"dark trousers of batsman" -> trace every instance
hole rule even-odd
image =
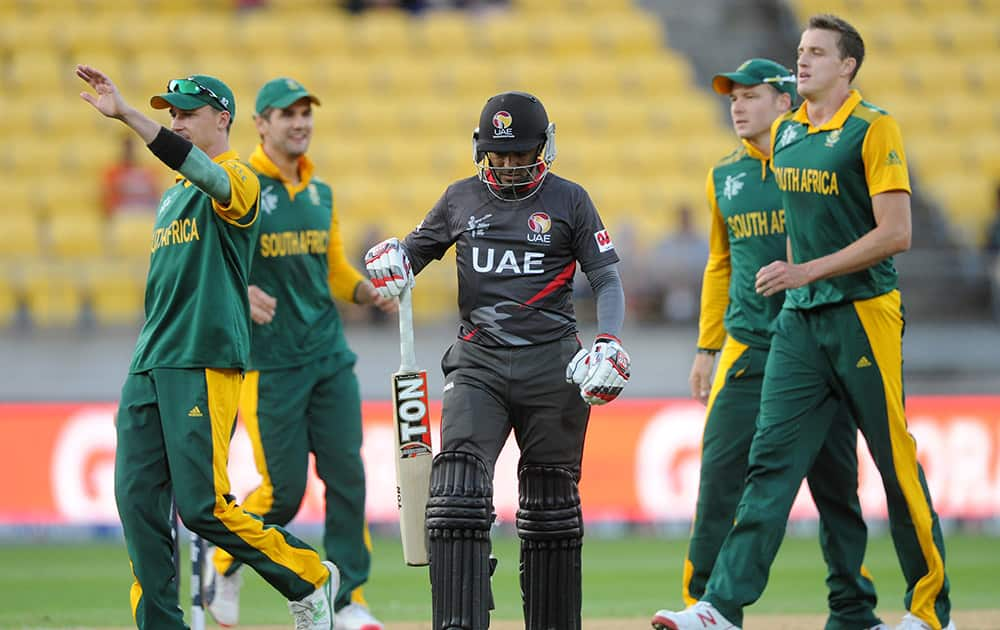
[[[441,362],[445,378],[442,427],[442,447],[432,466],[430,497],[425,517],[428,531],[433,623],[434,630],[480,630],[489,627],[489,611],[492,607],[490,541],[495,461],[512,430],[519,447],[519,504],[516,525],[521,542],[520,575],[525,625],[528,630],[578,630],[581,626],[582,583],[581,558],[583,527],[578,486],[589,408],[580,397],[578,386],[565,383],[565,367],[581,345],[575,336],[555,342],[525,347],[490,348],[459,340],[448,351]]]
[[[724,543],[703,597],[735,624],[742,625],[743,607],[757,600],[766,585],[769,569],[782,539],[791,506],[799,486],[834,423],[849,422],[845,416],[816,413],[832,397],[846,404],[864,436],[881,476],[886,495],[892,538],[907,586],[904,602],[910,612],[937,628],[948,625],[950,614],[949,583],[945,572],[943,539],[922,469],[917,460],[915,442],[906,427],[902,378],[902,310],[898,290],[874,298],[807,311],[783,310],[778,318],[765,372],[759,420],[751,449],[747,481],[734,526]]]
[[[252,443],[256,467],[262,482],[243,502],[244,510],[258,515],[268,524],[286,525],[298,512],[306,489],[310,451],[315,455],[316,470],[325,487],[325,515],[323,543],[326,556],[340,568],[341,582],[335,604],[338,610],[355,600],[365,604],[360,586],[368,581],[370,570],[370,544],[365,521],[365,473],[361,456],[362,436],[361,403],[358,384],[353,368],[357,357],[351,351],[341,351],[298,367],[248,372],[241,395],[240,416]],[[230,555],[218,549],[212,558],[217,571],[229,575],[240,566]]]
[[[709,399],[703,441],[698,502],[683,574],[683,595],[687,606],[701,598],[722,544],[733,523],[743,490],[750,448],[755,429],[768,350],[748,346],[729,336],[722,351]],[[829,605],[830,613],[825,630],[854,630],[876,626],[881,622],[874,612],[877,599],[871,577],[862,565],[867,543],[867,529],[858,499],[857,428],[853,421],[835,421],[849,417],[846,407],[831,399],[816,412],[835,415],[829,433],[808,473],[808,485],[820,516],[820,545],[828,567]]]
[[[243,376],[238,369],[155,369],[137,374],[129,374],[124,384],[116,422],[115,496],[135,580],[130,593],[132,613],[139,629],[186,628],[178,596],[179,576],[175,573],[170,517],[171,494],[175,500],[179,516],[188,529],[249,565],[290,601],[305,598],[328,579],[328,572],[310,546],[278,527],[268,526],[241,508],[231,495],[227,467],[228,453]]]

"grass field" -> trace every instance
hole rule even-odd
[[[0,544],[0,628],[73,627],[129,627],[128,591],[131,578],[124,548],[120,541],[83,544]],[[658,608],[679,605],[680,572],[686,541],[643,536],[611,539],[588,537],[584,546],[584,619],[643,619]],[[786,539],[762,600],[747,612],[794,614],[824,613],[825,607],[824,569],[817,542],[812,536]],[[365,593],[377,615],[388,623],[429,619],[429,591],[426,569],[404,567],[398,542],[394,537],[377,537],[375,541],[372,576]],[[952,586],[954,609],[964,611],[1000,608],[1000,588],[996,579],[1000,558],[1000,538],[975,535],[948,536],[948,570]],[[289,618],[283,599],[251,571],[247,573],[242,599],[241,624],[288,626]],[[520,620],[516,538],[499,537],[494,546],[500,563],[494,583],[497,606],[493,619]],[[889,537],[872,538],[867,561],[881,593],[880,610],[901,611],[903,584]]]

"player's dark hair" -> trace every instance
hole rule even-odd
[[[830,14],[820,14],[810,17],[807,29],[819,29],[833,31],[839,34],[838,41],[838,49],[841,60],[852,56],[856,61],[856,65],[850,78],[853,81],[861,66],[865,56],[865,44],[860,34],[855,27],[840,17]]]

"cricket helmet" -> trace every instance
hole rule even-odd
[[[488,99],[480,114],[479,125],[473,132],[473,152],[480,179],[494,196],[502,200],[518,200],[527,198],[536,193],[548,172],[556,156],[555,136],[555,124],[550,122],[545,108],[538,98],[525,92],[512,91],[499,94]],[[533,164],[512,167],[491,165],[487,153],[521,153],[536,150],[537,159]],[[519,176],[508,183],[503,183],[511,174]]]

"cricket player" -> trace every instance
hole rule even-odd
[[[80,96],[103,115],[122,121],[139,135],[154,155],[179,174],[176,184],[165,192],[158,208],[153,235],[145,301],[146,318],[122,392],[116,424],[115,494],[135,581],[131,589],[131,609],[139,629],[186,628],[179,602],[170,531],[171,493],[185,527],[247,563],[288,599],[296,629],[332,630],[334,622],[334,601],[339,585],[339,571],[333,562],[323,562],[312,548],[279,527],[268,526],[242,509],[231,495],[226,471],[229,445],[249,349],[250,310],[247,295],[247,281],[253,245],[257,238],[260,189],[258,179],[229,147],[228,133],[236,112],[233,93],[220,79],[198,74],[170,81],[166,92],[152,97],[151,107],[170,110],[171,128],[167,129],[127,104],[110,78],[93,67],[79,65],[75,73],[97,93],[83,92]]]
[[[798,92],[806,100],[800,108],[777,119],[772,128],[773,168],[786,213],[791,260],[776,260],[757,271],[754,289],[766,298],[786,290],[785,304],[777,319],[765,370],[757,429],[751,448],[747,483],[733,526],[722,547],[701,601],[678,614],[662,610],[662,627],[678,630],[740,627],[744,608],[758,599],[766,584],[768,571],[782,539],[795,492],[834,424],[849,421],[843,416],[817,413],[831,397],[846,403],[865,437],[886,491],[890,529],[907,586],[904,601],[908,611],[898,630],[951,629],[949,587],[945,571],[943,538],[904,413],[901,342],[903,315],[892,256],[910,247],[910,189],[900,129],[888,113],[868,103],[850,86],[864,58],[864,42],[854,27],[836,16],[818,15],[811,18],[798,47]]]
[[[299,510],[306,487],[309,454],[314,453],[317,471],[325,486],[326,521],[323,542],[327,557],[340,568],[341,580],[336,599],[336,628],[346,630],[381,630],[382,624],[369,613],[360,588],[369,576],[370,559],[365,521],[365,473],[361,457],[362,430],[359,385],[353,369],[357,357],[347,345],[334,297],[351,303],[374,304],[392,313],[398,307],[395,300],[380,297],[370,282],[347,262],[331,187],[314,176],[314,163],[306,156],[313,130],[313,108],[320,100],[297,81],[282,77],[267,82],[257,93],[254,119],[261,141],[248,160],[261,183],[260,233],[254,248],[248,295],[252,322],[250,364],[241,395],[240,416],[249,433],[262,483],[243,501],[243,508],[262,517],[265,523],[288,524]],[[205,572],[213,596],[208,608],[220,625],[233,626],[239,621],[240,563],[224,550],[216,549],[213,559],[214,569]]]
[[[784,292],[764,298],[754,290],[754,276],[760,267],[787,254],[781,197],[770,168],[770,126],[776,118],[790,109],[796,97],[794,72],[769,59],[749,59],[734,72],[715,75],[712,86],[717,93],[729,96],[731,120],[742,146],[710,169],[705,189],[712,215],[709,259],[704,272],[698,345],[690,374],[691,395],[708,406],[703,439],[699,495],[683,577],[683,599],[690,606],[700,599],[722,543],[731,526],[740,498],[759,405],[764,368],[770,342],[769,326],[781,309]],[[826,630],[854,630],[884,626],[874,613],[876,598],[872,581],[861,572],[868,534],[857,496],[857,427],[851,422],[835,423],[807,478],[820,515],[821,543],[829,569],[830,609]],[[825,413],[848,413],[833,398],[821,409]],[[714,360],[721,347],[721,357],[713,385],[709,388]]]
[[[473,141],[479,175],[452,183],[419,226],[401,242],[394,238],[373,247],[366,256],[368,272],[382,295],[397,296],[429,262],[455,246],[458,271],[460,325],[457,341],[445,352],[441,448],[432,465],[430,495],[426,513],[434,630],[487,628],[492,607],[490,541],[494,468],[498,456],[512,430],[520,448],[517,529],[521,541],[520,576],[525,625],[529,630],[581,628],[581,548],[583,531],[578,484],[590,405],[614,401],[629,379],[629,358],[618,339],[624,318],[624,300],[614,244],[584,188],[549,171],[555,156],[555,129],[538,97],[522,92],[507,92],[491,97],[483,107]],[[572,283],[578,262],[595,292],[599,334],[590,350],[581,349],[572,301]]]

